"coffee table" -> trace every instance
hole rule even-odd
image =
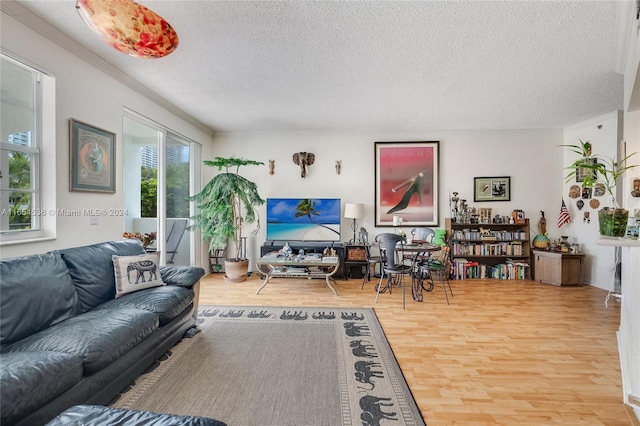
[[[302,256],[287,256],[280,254],[270,253],[261,257],[256,263],[258,271],[265,276],[264,282],[256,292],[257,295],[267,284],[273,277],[282,278],[324,278],[328,286],[337,297],[338,294],[330,282],[336,283],[333,276],[340,268],[340,262],[338,257],[321,257],[312,255]]]

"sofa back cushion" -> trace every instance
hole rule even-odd
[[[77,292],[82,307],[82,311],[85,312],[106,301],[115,298],[115,282],[112,256],[116,255],[127,256],[136,255],[145,253],[142,243],[136,239],[126,239],[126,240],[106,242],[97,244],[60,250],[62,257],[68,268]]]
[[[0,261],[0,344],[4,346],[19,340],[80,313],[81,308],[76,290],[66,265],[58,253],[52,252],[44,254],[5,259]]]

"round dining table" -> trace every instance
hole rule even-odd
[[[427,263],[430,253],[441,250],[441,246],[425,242],[416,242],[415,240],[410,244],[398,244],[395,251],[403,256],[403,259],[407,254],[411,261],[411,273],[410,271],[411,280],[412,296],[415,301],[419,302],[423,301],[423,291],[431,292],[434,286],[433,281],[429,279]],[[428,283],[428,287],[424,286],[425,282]]]

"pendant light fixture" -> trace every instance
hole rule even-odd
[[[105,42],[120,52],[133,56],[145,58],[161,58],[171,53],[178,47],[178,35],[168,22],[153,11],[131,0],[77,0],[76,7],[81,17],[91,29],[102,36]]]

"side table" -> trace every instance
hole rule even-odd
[[[582,285],[582,267],[585,255],[584,253],[566,253],[538,250],[534,250],[535,272],[535,281],[561,286],[575,286]]]
[[[364,277],[363,268],[368,267],[368,262],[366,252],[364,245],[350,244],[352,245],[347,244],[345,247],[345,270],[344,277],[345,279],[354,278],[362,279]]]

